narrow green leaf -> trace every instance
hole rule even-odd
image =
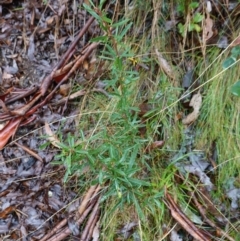
[[[112,24],[112,20],[105,16],[102,16],[101,19],[102,21],[107,23]]]
[[[102,11],[103,6],[106,1],[107,0],[101,0],[99,6],[99,7]]]
[[[129,23],[121,33],[120,35],[120,39],[118,40],[122,40],[122,39],[130,28],[131,28],[132,24],[133,23]]]
[[[112,57],[116,57],[116,53],[114,49],[108,44],[105,45],[105,46],[108,51],[108,54],[112,56]]]
[[[92,42],[105,42],[103,43],[107,42],[108,38],[107,36],[99,36],[94,38],[93,38],[89,41]]]
[[[129,19],[124,19],[120,21],[111,25],[113,26],[111,27],[115,28],[123,25],[127,23],[128,21],[129,23]]]
[[[83,2],[83,6],[86,10],[87,11],[96,19],[99,21],[101,21],[101,17],[92,9],[88,6],[90,5],[88,5],[84,3]]]

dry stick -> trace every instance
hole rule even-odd
[[[97,187],[97,185],[93,185],[95,186],[91,186],[88,191],[84,197],[78,210],[78,214],[81,215],[82,215],[82,214],[86,208],[90,200],[90,199],[93,195]]]
[[[182,211],[174,201],[170,195],[168,193],[168,199],[170,202],[173,208],[180,216],[184,221],[186,223],[190,226],[193,231],[198,233],[201,236],[205,236],[203,235],[209,236],[209,234],[207,232],[196,227],[193,223]]]
[[[67,237],[67,236],[71,234],[72,231],[67,227],[65,228],[59,233],[53,236],[52,238],[48,239],[48,241],[60,241]],[[91,210],[93,206],[93,204],[89,206],[83,213],[81,217],[77,220],[76,225],[80,226],[80,223],[81,225]]]
[[[72,68],[68,73],[57,85],[46,97],[43,101],[34,107],[26,114],[27,116],[31,115],[40,107],[41,107],[47,103],[52,97],[55,92],[56,92],[60,85],[62,85],[70,76],[79,66],[79,65],[83,63],[83,62],[92,52],[99,44],[100,43],[92,43],[88,48],[85,54],[76,62]]]
[[[95,218],[96,218],[97,214],[99,211],[99,209],[100,197],[99,197],[90,216],[85,227],[81,236],[80,240],[86,240],[87,237],[91,227]]]
[[[28,89],[28,90],[23,92],[23,93],[18,94],[17,96],[15,95],[12,97],[11,97],[4,102],[7,104],[9,104],[17,100],[21,99],[30,95],[36,92],[38,88],[37,86],[33,86],[32,88]]]
[[[92,198],[94,198],[98,196],[99,195],[99,191],[103,188],[99,185],[97,185],[97,189],[96,187],[94,194]]]
[[[60,85],[62,85],[70,76],[73,72],[75,72],[79,65],[83,63],[83,62],[92,52],[99,44],[100,43],[92,43],[87,49],[85,52],[85,54],[79,58],[71,69],[68,73],[56,86],[48,95],[44,100],[35,106],[25,114],[26,109],[29,108],[30,105],[37,100],[38,97],[35,99],[31,100],[28,104],[28,107],[27,105],[21,108],[21,113],[14,113],[16,114],[20,114],[23,115],[24,113],[26,118],[36,112],[36,110],[44,105],[52,98],[54,93],[56,92]],[[0,115],[0,121],[12,119],[12,116],[8,114],[4,113],[3,113],[1,114]],[[41,93],[42,91],[42,85],[40,91]],[[40,94],[37,94],[37,96],[41,96]],[[15,112],[19,112],[19,109],[18,111]]]
[[[211,227],[215,228],[217,232],[219,232],[222,236],[227,238],[228,240],[233,241],[235,240],[231,237],[225,232],[221,229],[214,223],[209,219],[207,217],[205,213],[206,213],[204,209],[200,203],[198,201],[195,195],[192,195],[193,200],[199,211],[205,222],[208,223]]]
[[[204,240],[211,240],[210,235],[210,234],[205,231],[200,229],[196,227],[193,223],[182,211],[177,205],[171,197],[169,194],[169,200],[172,206],[173,210],[175,210],[178,217],[179,215],[181,220],[182,218],[182,220],[184,224],[186,223],[189,228],[188,232],[194,237],[195,234],[201,237],[203,241]]]
[[[14,144],[21,148],[29,154],[37,159],[42,162],[44,162],[42,158],[35,152],[29,148],[16,142],[14,142]]]
[[[86,241],[89,241],[93,235],[94,228],[95,228],[99,219],[100,210],[98,208],[98,210],[92,223],[91,228],[90,226],[89,231],[86,238]]]
[[[24,116],[41,97],[40,93],[38,93],[33,97],[34,98],[25,105],[15,110],[11,111],[12,116],[13,115],[20,116]]]
[[[66,218],[63,220],[52,229],[48,234],[43,237],[40,241],[45,241],[47,240],[52,236],[59,230],[67,224],[67,220]]]
[[[63,55],[61,59],[58,63],[54,68],[50,74],[47,77],[46,76],[42,82],[41,89],[41,94],[43,97],[46,93],[48,89],[54,75],[57,70],[57,69],[61,68],[64,63],[69,60],[75,51],[74,49],[76,46],[81,37],[83,36],[89,27],[93,22],[94,21],[94,17],[91,17],[87,22],[74,41],[68,49],[66,53]]]
[[[201,230],[196,227],[182,211],[178,208],[177,204],[173,201],[172,197],[167,193],[165,195],[167,199],[167,202],[169,206],[171,213],[172,216],[186,231],[196,239],[200,241],[210,241],[211,239],[207,233],[205,234],[202,233]]]
[[[54,75],[57,70],[62,67],[62,66],[65,62],[69,60],[75,51],[74,49],[80,39],[85,33],[94,20],[94,17],[91,17],[87,22],[84,27],[80,32],[71,45],[68,49],[66,53],[63,55],[61,59],[58,63],[53,69],[51,73],[46,77],[44,79],[42,82],[41,89],[40,87],[41,93],[41,94],[43,97],[46,93]],[[1,120],[8,120],[12,118],[12,117],[6,114],[1,114],[0,117]],[[33,111],[29,111],[32,113],[35,112],[37,108],[33,108]],[[14,99],[14,100],[10,100],[11,102],[15,100],[17,99]],[[43,101],[43,104],[47,103]],[[39,107],[43,105],[37,105]],[[35,89],[34,91],[36,91]],[[68,76],[69,78],[69,75]]]
[[[89,189],[82,202],[78,212],[79,212],[80,216],[81,215],[86,211],[86,207],[90,200],[93,195],[94,193],[95,195],[95,190],[98,190],[98,188],[95,184],[95,186],[91,186]],[[56,227],[40,240],[41,241],[45,241],[49,238],[61,228],[67,224],[67,219],[64,219],[63,221],[59,223]],[[92,203],[91,207],[93,205]],[[62,231],[61,233],[63,233]],[[59,235],[58,233],[57,235]]]

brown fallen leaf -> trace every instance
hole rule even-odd
[[[6,219],[8,215],[16,211],[15,210],[16,208],[14,206],[10,206],[8,207],[2,211],[0,213],[0,218],[2,219]]]
[[[71,87],[71,83],[66,83],[68,84],[64,84],[59,87],[59,93],[64,96],[68,96],[69,92],[70,94]]]
[[[161,141],[155,141],[148,146],[146,150],[147,154],[148,153],[156,149],[160,149],[164,146],[165,142],[164,140],[159,140]]]
[[[203,35],[203,42],[206,43],[206,41],[210,39],[213,35],[213,29],[212,31],[213,25],[213,21],[210,17],[210,15],[208,11],[206,11],[207,16],[205,20],[204,19]]]
[[[52,131],[48,123],[46,121],[45,124],[45,131],[48,136],[47,135],[47,139],[51,142],[52,145],[58,148],[60,147],[59,145],[60,141],[59,140]]]
[[[202,104],[202,97],[199,91],[197,94],[193,95],[193,96],[190,102],[189,106],[193,107],[193,112],[188,115],[182,120],[182,123],[185,125],[191,124],[193,122],[197,119],[200,113],[200,109]]]
[[[163,58],[162,54],[156,49],[155,48],[155,52],[157,56],[159,65],[162,70],[164,71],[167,76],[174,80],[176,79],[176,75],[172,68],[165,58]]]

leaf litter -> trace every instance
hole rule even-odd
[[[78,230],[81,223],[89,219],[89,225],[84,229],[85,235],[94,231],[95,241],[97,237],[97,223],[99,216],[99,188],[94,189],[93,196],[84,207],[82,213],[76,216],[78,208],[82,206],[79,201],[79,195],[70,189],[64,187],[63,180],[65,170],[63,166],[50,165],[57,151],[59,141],[50,127],[58,131],[60,121],[75,112],[75,108],[70,108],[64,113],[62,105],[85,94],[83,90],[73,93],[71,85],[64,89],[62,83],[72,76],[77,83],[78,79],[74,75],[77,69],[81,70],[81,64],[89,58],[98,45],[94,43],[85,47],[92,34],[99,34],[100,31],[94,19],[87,15],[86,11],[73,7],[71,1],[49,1],[45,6],[42,1],[13,1],[1,1],[6,11],[2,15],[0,43],[1,47],[1,104],[0,119],[2,127],[0,131],[0,146],[1,150],[0,157],[0,200],[1,204],[0,211],[0,234],[1,238],[7,237],[11,240],[44,240],[52,228],[56,231],[48,236],[45,240],[58,240],[53,237],[57,231],[62,236],[61,240],[70,235],[78,240],[77,236],[81,235]],[[74,131],[75,127],[74,118],[69,118],[65,123],[64,129]],[[47,142],[41,137],[47,135],[54,148],[43,150],[39,148]],[[55,93],[57,89],[52,87],[53,81],[61,87],[59,94]],[[65,225],[57,226],[58,220],[66,220]],[[74,52],[76,52],[74,61],[68,61]],[[60,24],[60,19],[65,20],[65,25]],[[11,138],[16,140],[7,145]],[[83,29],[77,37],[78,29]],[[81,19],[73,24],[74,19]],[[45,125],[45,133],[41,127]],[[79,6],[83,3],[76,1]],[[53,101],[48,105],[49,100]]]

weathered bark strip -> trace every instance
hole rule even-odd
[[[56,71],[64,65],[72,56],[75,51],[74,47],[75,48],[78,42],[86,32],[89,27],[93,22],[94,21],[94,17],[90,17],[89,19],[74,41],[68,49],[66,53],[64,54],[59,62],[54,68],[50,74],[42,81],[41,90],[41,94],[43,97],[46,93],[56,72]]]
[[[171,212],[172,217],[194,238],[199,241],[211,241],[211,237],[209,233],[196,227],[191,221],[181,210],[174,201],[170,195],[169,195],[166,190],[165,196],[166,198],[166,202]]]

